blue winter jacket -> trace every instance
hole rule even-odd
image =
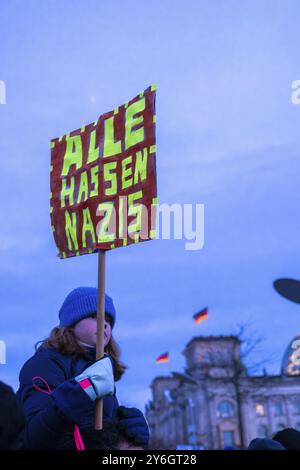
[[[75,449],[73,434],[74,424],[78,425],[81,429],[93,427],[95,417],[95,404],[73,378],[79,374],[95,361],[95,349],[88,350],[85,355],[76,358],[64,355],[50,348],[46,348],[42,346],[23,366],[20,373],[20,385],[17,395],[22,404],[26,420],[26,424],[23,436],[23,447],[27,449]],[[118,402],[115,396],[105,396],[103,400],[103,415],[104,421],[116,422]],[[35,389],[32,379],[37,376],[42,377],[49,385],[52,391],[50,395]],[[35,384],[46,390],[42,382],[36,379]]]

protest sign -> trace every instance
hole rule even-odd
[[[155,104],[156,86],[151,86],[127,103],[110,112],[103,114],[96,121],[59,138],[51,139],[51,201],[50,208],[52,229],[59,256],[63,258],[106,250],[154,238],[155,234],[155,207],[157,202],[156,175]]]

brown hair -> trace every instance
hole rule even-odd
[[[38,342],[36,345],[36,350],[42,346],[46,348],[52,348],[64,355],[67,355],[76,357],[84,355],[86,351],[79,343],[75,335],[73,327],[54,327],[52,330],[48,338],[43,341]],[[119,381],[127,368],[119,359],[120,353],[120,348],[111,335],[110,341],[105,348],[105,353],[111,357],[113,364],[113,368],[115,381]]]

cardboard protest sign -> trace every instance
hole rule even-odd
[[[100,250],[106,250],[150,239],[155,237],[155,206],[157,202],[156,171],[155,105],[156,85],[150,87],[127,103],[100,116],[98,120],[59,138],[51,139],[51,174],[50,178],[51,192],[50,207],[52,231],[61,258],[90,253]]]

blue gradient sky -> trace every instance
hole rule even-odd
[[[57,321],[58,309],[69,290],[78,285],[97,285],[97,256],[91,255],[62,261],[58,259],[50,227],[49,206],[49,140],[96,119],[98,115],[124,103],[151,84],[157,82],[157,162],[159,203],[205,203],[205,247],[199,252],[185,252],[183,241],[153,241],[112,251],[107,256],[107,291],[114,299],[118,313],[115,336],[121,346],[128,371],[117,387],[122,404],[143,406],[150,396],[149,384],[156,375],[183,368],[184,362],[181,353],[186,343],[197,334],[232,334],[238,322],[252,322],[252,327],[265,339],[258,356],[269,358],[268,371],[277,373],[286,344],[300,329],[300,307],[278,296],[271,286],[276,277],[300,277],[299,173],[300,107],[291,103],[291,82],[299,78],[299,26],[300,4],[297,0],[193,1],[183,3],[171,1],[36,1],[11,0],[0,5],[0,77],[7,85],[7,105],[0,105],[0,208],[1,220],[0,243],[0,338],[7,343],[7,364],[0,366],[1,379],[17,387],[19,368],[32,353],[34,342],[45,337]],[[192,321],[192,314],[205,306],[209,307],[210,319],[197,326]],[[170,352],[171,364],[155,366],[154,359],[166,350]]]

